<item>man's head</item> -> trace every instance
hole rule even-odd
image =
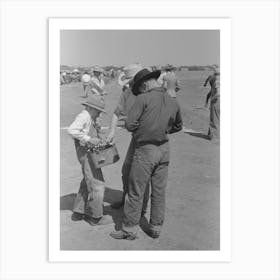
[[[138,90],[139,94],[147,92],[152,89],[158,87],[160,87],[160,85],[156,78],[152,78],[147,80],[146,80],[141,83],[141,85],[140,85]]]
[[[132,89],[133,94],[136,95],[146,92],[151,89],[160,86],[157,80],[159,77],[161,73],[161,71],[157,70],[152,72],[145,68],[144,68],[136,74],[133,80]]]
[[[165,70],[168,74],[168,72],[172,72],[173,70],[173,66],[169,64],[165,67]]]
[[[94,120],[101,115],[102,112],[106,113],[105,108],[105,103],[103,99],[99,97],[97,97],[91,96],[87,98],[85,102],[82,102],[82,105],[86,105],[85,106],[86,109]]]
[[[220,73],[220,69],[218,65],[214,65],[212,66],[214,74],[219,74]]]
[[[123,68],[123,72],[119,75],[118,80],[119,85],[124,86],[128,85],[129,83],[130,85],[133,80],[134,76],[140,71],[144,68],[143,67],[141,64],[137,63],[133,64],[130,64],[126,66]]]
[[[101,67],[97,66],[93,69],[93,72],[94,76],[98,77],[102,75],[104,71]]]

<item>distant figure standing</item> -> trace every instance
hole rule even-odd
[[[167,93],[171,96],[171,97],[176,98],[177,92],[180,88],[179,83],[174,72],[174,68],[170,65],[169,64],[166,68],[166,75],[163,76],[163,87],[166,88]]]
[[[104,90],[105,84],[102,76],[103,70],[101,67],[95,67],[93,71],[93,75],[89,83],[90,89],[92,94],[97,95],[103,97],[105,93]]]
[[[63,73],[60,73],[60,85],[63,85],[65,82],[64,78]]]
[[[114,80],[115,78],[115,70],[112,68],[110,72],[111,80]]]
[[[89,72],[85,72],[82,76],[81,79],[83,87],[85,97],[88,97],[88,89],[89,83],[91,79],[91,76],[87,73]]]
[[[157,81],[158,81],[159,85],[163,87],[164,83],[163,81],[163,77],[166,75],[166,71],[165,68],[159,67],[155,70],[160,70],[161,72],[161,73]]]
[[[211,140],[215,140],[219,141],[220,135],[220,72],[219,68],[215,68],[215,78],[212,82],[210,94],[211,92],[210,99],[210,124],[209,128],[208,135]]]
[[[214,82],[217,74],[218,68],[218,67],[214,65],[213,68],[213,74],[209,76],[208,77],[205,81],[203,86],[206,87],[209,82],[210,87],[212,88]],[[206,98],[204,107],[206,108],[208,107],[208,103],[211,95],[211,88],[206,97]]]

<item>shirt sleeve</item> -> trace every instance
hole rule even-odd
[[[167,86],[167,79],[165,74],[162,78],[162,85],[165,89]]]
[[[119,101],[115,110],[114,113],[119,119],[120,115],[125,115],[125,92],[123,92],[120,97]]]
[[[168,133],[170,134],[178,132],[181,130],[182,130],[183,124],[182,116],[181,113],[179,105],[178,104],[178,109],[176,115],[174,123],[173,123],[171,128],[170,129]]]
[[[90,85],[95,89],[100,92],[102,91],[104,86],[102,88],[102,80],[101,82],[97,79],[94,77],[90,80]]]
[[[145,108],[145,94],[141,94],[136,97],[134,105],[131,108],[128,113],[128,115],[126,121],[126,127],[128,131],[132,132],[136,130],[138,128],[139,124],[139,119],[143,113]]]
[[[68,132],[71,137],[75,139],[86,141],[86,142],[90,140],[90,136],[86,134],[84,129],[86,128],[88,121],[86,116],[82,113],[80,113],[76,118],[72,124],[68,127]]]
[[[204,86],[207,86],[208,83],[210,78],[212,77],[210,76],[208,76],[204,83]]]

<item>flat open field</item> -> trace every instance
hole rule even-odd
[[[116,164],[103,168],[106,185],[104,204],[104,213],[112,216],[115,224],[93,227],[83,221],[73,222],[71,218],[74,198],[82,178],[81,169],[76,156],[73,140],[69,137],[65,129],[82,109],[80,103],[84,100],[82,86],[78,83],[61,86],[61,153],[60,157],[61,163],[60,209],[61,227],[61,250],[220,250],[220,211],[219,207],[220,199],[219,144],[211,142],[203,137],[208,131],[209,119],[209,110],[202,109],[209,88],[204,88],[203,83],[210,73],[205,71],[182,71],[176,73],[182,85],[177,98],[181,107],[185,127],[200,132],[192,135],[181,132],[170,136],[171,155],[167,191],[166,216],[162,233],[159,239],[155,240],[146,235],[142,228],[139,233],[139,238],[133,241],[121,240],[116,240],[110,237],[109,233],[115,229],[120,229],[122,216],[122,209],[118,210],[111,209],[110,204],[115,201],[120,199],[122,194],[121,173],[121,168],[130,140],[130,134],[123,129],[119,128],[116,134],[116,143],[121,158]],[[102,126],[107,127],[121,92],[121,88],[114,80],[106,85],[106,109],[108,114],[104,115]],[[140,221],[143,228],[149,219],[149,210],[146,216],[147,220]],[[103,130],[105,138],[108,130]]]

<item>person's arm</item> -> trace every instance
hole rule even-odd
[[[92,88],[98,91],[98,92],[102,92],[103,90],[102,84],[101,83],[97,78],[93,77],[90,81],[89,83],[91,87]]]
[[[205,106],[206,108],[208,106],[209,98],[210,100],[212,90],[210,90],[207,95],[206,97]]]
[[[165,77],[165,74],[162,79],[162,87],[166,89],[167,89],[167,81]]]
[[[145,106],[145,94],[141,94],[136,97],[134,105],[131,108],[128,113],[128,115],[126,121],[126,126],[127,130],[131,132],[135,131],[138,127],[139,126],[139,122],[138,122],[144,110]]]
[[[115,132],[119,117],[114,113],[111,120],[110,126],[110,130],[108,135],[106,139],[106,142],[111,143],[115,142],[114,141]]]
[[[178,104],[178,109],[176,115],[175,120],[168,132],[170,134],[178,132],[182,130],[183,126],[183,122],[181,113],[179,105]]]
[[[122,92],[121,96],[120,96],[118,104],[114,112],[111,120],[109,133],[106,139],[107,142],[113,142],[115,134],[115,132],[118,121],[120,117],[120,115],[124,115],[126,98],[125,97],[126,92]]]
[[[87,119],[85,115],[82,113],[80,113],[76,118],[73,123],[69,126],[67,132],[68,130],[69,135],[73,138],[81,141],[85,141],[86,142],[90,140],[90,136],[86,134],[85,135],[84,129],[87,123]]]
[[[84,132],[84,129],[87,124],[88,121],[86,116],[82,113],[80,113],[76,118],[72,124],[68,127],[68,132],[71,137],[78,140],[82,143],[85,144],[89,142],[93,144],[98,144],[96,143],[100,142],[100,139],[96,137],[91,137]]]
[[[204,87],[206,87],[208,83],[211,76],[207,76],[209,77],[205,80],[204,85]]]
[[[181,86],[179,81],[177,80],[176,79],[175,86],[175,92],[178,92],[180,90]]]

